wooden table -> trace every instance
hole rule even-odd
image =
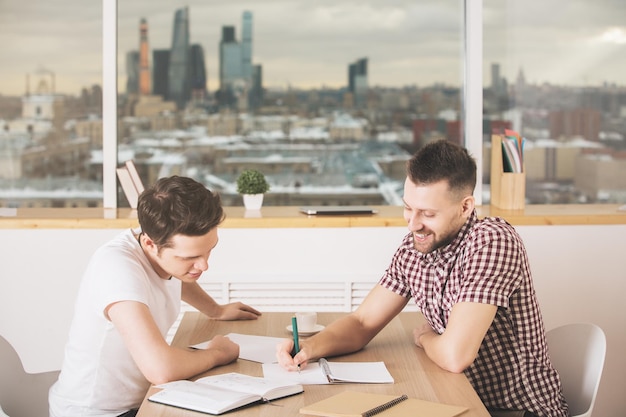
[[[298,416],[301,407],[334,395],[345,390],[351,390],[384,394],[407,395],[411,397],[454,405],[460,405],[469,408],[461,417],[489,417],[487,411],[464,374],[455,374],[443,370],[433,363],[412,341],[412,329],[424,320],[420,313],[403,312],[388,325],[362,350],[353,354],[333,358],[332,361],[384,361],[395,380],[395,384],[304,385],[304,393],[274,401],[274,405],[260,404],[227,413],[228,417],[251,416],[267,417]],[[292,337],[285,327],[290,324],[291,313],[264,313],[260,319],[253,321],[214,321],[197,312],[186,312],[172,343],[176,346],[187,346],[208,340],[217,334],[237,333],[278,337]],[[149,402],[145,399],[138,413],[137,417],[188,417],[207,416],[205,414]],[[262,364],[243,360],[238,360],[231,364],[215,368],[200,376],[234,372],[262,376]],[[318,313],[318,323],[326,325],[346,313]],[[146,397],[159,390],[153,386]]]

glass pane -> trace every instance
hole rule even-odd
[[[63,2],[4,0],[0,3],[0,29],[2,73],[0,82],[0,207],[102,207],[102,164],[101,160],[102,138],[102,91],[101,87],[102,25],[101,3],[67,0]]]
[[[620,2],[581,2],[571,3],[554,0],[532,0],[520,1],[484,0],[484,79],[485,145],[489,145],[491,132],[506,127],[520,133],[526,140],[524,155],[526,170],[526,202],[546,204],[567,203],[626,203],[626,145],[624,138],[626,131],[626,55],[623,48],[626,43],[625,6]],[[490,157],[484,159],[485,180],[489,181]]]
[[[263,205],[400,205],[405,162],[416,147],[439,136],[462,141],[459,119],[462,54],[462,2],[457,0],[410,2],[401,1],[377,2],[294,1],[286,2],[188,2],[186,7],[163,6],[148,0],[121,1],[118,8],[119,163],[133,159],[144,184],[150,184],[162,176],[178,174],[194,177],[221,194],[226,205],[242,205],[242,197],[236,193],[236,178],[244,168],[255,168],[267,175],[271,187]]]

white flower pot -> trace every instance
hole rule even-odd
[[[262,206],[264,194],[244,194],[243,197],[244,207],[245,205],[246,210],[260,210]]]

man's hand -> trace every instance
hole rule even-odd
[[[420,348],[424,348],[420,341],[420,339],[422,335],[431,333],[433,334],[435,333],[432,329],[429,324],[425,323],[418,327],[413,330],[414,339],[414,343]]]
[[[253,320],[258,318],[262,313],[252,307],[240,302],[235,302],[230,304],[220,305],[219,307],[218,314],[211,317],[218,320]]]
[[[294,341],[291,339],[284,339],[281,343],[276,346],[276,354],[279,364],[285,369],[289,371],[295,371],[299,369],[298,365],[301,369],[305,368],[310,358],[306,347],[300,344],[300,352],[293,357],[291,356],[294,346]]]
[[[250,320],[257,319],[261,314],[258,310],[240,302],[236,302],[228,304],[220,305],[196,282],[183,282],[181,298],[186,302],[210,318],[218,320]]]
[[[230,340],[229,338],[221,335],[217,335],[207,344],[206,350],[210,350],[215,353],[216,362],[215,366],[227,364],[232,362],[239,357],[239,345]]]

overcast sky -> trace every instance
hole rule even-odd
[[[458,86],[461,78],[462,30],[461,0],[318,0],[314,1],[286,0],[219,1],[215,0],[127,0],[118,2],[118,11],[120,90],[125,86],[125,52],[139,47],[139,20],[146,17],[149,27],[149,45],[152,50],[171,47],[174,12],[179,8],[189,6],[191,42],[201,44],[205,52],[210,91],[216,89],[218,78],[218,46],[223,25],[235,26],[237,39],[241,41],[241,16],[244,9],[253,12],[253,63],[263,65],[264,86],[285,86],[313,87],[347,85],[347,65],[362,57],[369,58],[369,84],[382,86],[427,85],[437,82]],[[491,62],[499,62],[502,67],[502,74],[512,83],[522,67],[527,81],[574,85],[599,85],[605,81],[626,86],[626,0],[483,0],[485,83],[489,84]],[[77,94],[81,88],[101,83],[102,51],[102,11],[100,2],[79,0],[0,0],[0,95],[22,95],[26,88],[26,74],[31,74],[30,89],[34,91],[39,68],[54,72],[57,92]]]

